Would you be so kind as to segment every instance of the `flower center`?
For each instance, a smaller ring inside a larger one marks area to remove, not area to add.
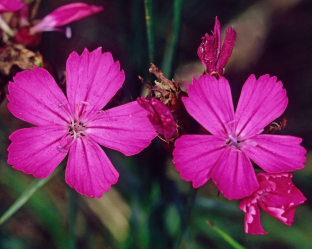
[[[85,126],[82,121],[78,122],[75,119],[74,123],[71,123],[68,128],[68,130],[70,134],[70,136],[74,139],[75,139],[81,136],[85,136],[84,133]]]
[[[232,147],[234,147],[236,149],[240,149],[241,145],[240,141],[235,137],[231,134],[227,136],[229,137],[225,140],[227,146]]]
[[[93,116],[89,117],[90,118],[86,117],[87,112],[84,107],[91,104],[84,101],[82,101],[78,104],[76,104],[75,113],[73,114],[69,113],[71,112],[66,108],[63,109],[67,112],[69,118],[68,123],[68,131],[60,141],[60,145],[59,148],[61,152],[68,152],[71,146],[76,140],[78,138],[82,137],[86,138],[86,133],[85,131],[88,124],[88,121],[92,120]],[[57,106],[57,108],[62,108],[68,103],[64,103]]]
[[[98,115],[103,112],[102,110],[96,111],[94,111],[86,109],[86,106],[90,106],[90,103],[84,101],[80,101],[79,103],[75,105],[75,111],[73,114],[66,108],[63,107],[69,103],[58,104],[57,108],[64,108],[65,112],[67,113],[69,118],[68,123],[68,131],[60,141],[60,146],[58,146],[60,151],[63,152],[68,152],[72,144],[79,138],[88,139],[88,136],[86,131],[90,122]]]

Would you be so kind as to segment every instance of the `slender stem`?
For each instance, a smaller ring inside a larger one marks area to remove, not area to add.
[[[0,218],[0,225],[1,225],[7,220],[17,211],[30,199],[35,192],[39,189],[54,176],[64,167],[59,166],[51,175],[46,178],[42,179],[38,179],[34,180],[28,188],[23,193],[10,207]]]
[[[33,4],[32,5],[33,7],[31,9],[30,18],[31,22],[34,18],[35,19],[36,16],[40,5],[41,0],[35,0]]]
[[[145,4],[145,14],[147,30],[148,48],[149,55],[149,59],[150,63],[154,63],[154,39],[153,24],[152,5],[152,0],[144,0]]]
[[[69,237],[70,249],[75,249],[76,247],[76,231],[75,226],[76,228],[77,207],[77,192],[73,189],[70,187],[68,187],[68,204],[69,228]]]
[[[227,242],[234,248],[237,249],[244,249],[246,248],[240,245],[240,244],[227,234],[217,227],[210,221],[208,219],[207,224],[216,232]]]
[[[173,30],[171,39],[169,41],[166,46],[164,58],[161,69],[164,74],[167,78],[171,78],[172,74],[173,61],[176,56],[177,46],[180,37],[181,25],[181,16],[183,0],[175,0],[174,3],[173,24]]]
[[[184,210],[182,215],[181,222],[181,230],[177,240],[176,239],[175,247],[173,247],[177,249],[179,248],[183,237],[188,225],[191,214],[191,211],[193,207],[195,201],[198,188],[193,188],[193,186],[191,184],[187,199],[187,202]]]

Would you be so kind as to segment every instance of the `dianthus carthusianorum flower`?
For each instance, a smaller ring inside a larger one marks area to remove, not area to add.
[[[59,27],[67,24],[72,22],[94,14],[99,12],[103,10],[102,6],[89,5],[85,3],[81,3],[73,3],[61,6],[46,16],[36,24],[30,28],[30,33],[34,34],[35,33],[46,31],[63,31]],[[70,39],[71,32],[66,34]]]
[[[0,13],[11,12],[16,11],[22,8],[25,4],[22,2],[18,0],[0,0]]]
[[[264,128],[283,113],[288,103],[288,98],[281,82],[276,82],[276,77],[262,76],[257,80],[253,74],[248,78],[243,87],[235,114],[232,100],[231,91],[228,81],[222,76],[218,81],[215,77],[208,75],[199,76],[198,82],[194,78],[193,83],[188,89],[188,97],[182,99],[189,114],[203,126],[212,135],[184,135],[176,140],[173,161],[182,178],[188,181],[192,181],[195,188],[204,184],[211,178],[224,196],[230,199],[239,199],[252,194],[259,186],[252,164],[250,159],[264,170],[270,173],[279,173],[299,169],[304,167],[306,149],[300,146],[302,139],[297,137],[281,135],[261,134]]]
[[[42,19],[38,21],[33,21],[28,19],[29,14],[30,10],[28,9],[26,5],[20,10],[19,17],[19,28],[17,32],[14,36],[15,42],[26,46],[37,46],[41,39],[40,33],[46,31],[59,31],[64,32],[67,38],[71,38],[71,31],[70,27],[63,28],[62,26],[89,16],[97,13],[103,10],[102,6],[89,5],[85,3],[78,2],[64,5],[56,9]]]
[[[0,30],[3,30],[10,34],[13,34],[12,30],[10,28],[6,22],[2,19],[1,14],[2,13],[9,12],[13,12],[18,10],[22,8],[22,7],[26,5],[22,2],[18,0],[0,0]]]
[[[68,154],[68,160],[65,175],[66,182],[80,193],[92,197],[101,197],[103,193],[109,190],[111,185],[116,183],[119,175],[102,149],[98,144],[117,150],[129,156],[138,153],[144,149],[157,134],[155,130],[147,117],[148,112],[135,101],[104,111],[102,109],[116,93],[124,81],[124,72],[120,70],[119,62],[114,62],[110,52],[102,54],[100,47],[90,53],[86,48],[80,57],[75,51],[69,56],[66,66],[67,98],[62,92],[50,74],[44,69],[35,67],[33,71],[24,71],[16,75],[13,82],[9,83],[8,107],[14,116],[35,125],[34,127],[17,130],[9,138],[13,141],[9,147],[8,163],[14,168],[33,175],[38,178],[44,178],[50,175],[54,170]]]
[[[294,220],[295,208],[299,205],[303,203],[306,199],[299,189],[295,187],[292,181],[292,175],[289,173],[274,174],[260,173],[257,176],[260,186],[252,195],[243,199],[240,203],[240,209],[245,212],[245,232],[252,234],[266,234],[268,233],[262,229],[260,218],[260,207],[267,213],[278,220],[287,225],[290,226]]]

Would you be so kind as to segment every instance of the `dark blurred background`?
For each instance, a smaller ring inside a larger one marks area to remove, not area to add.
[[[213,30],[215,15],[221,23],[223,39],[225,29],[232,24],[237,34],[237,40],[225,74],[231,85],[234,103],[237,103],[242,86],[251,73],[258,77],[264,74],[275,76],[282,81],[289,97],[289,103],[285,113],[287,120],[287,128],[277,133],[302,137],[308,160],[304,169],[294,173],[293,181],[307,198],[306,204],[297,207],[294,224],[288,227],[268,215],[261,213],[263,228],[270,233],[264,236],[245,235],[243,228],[244,214],[238,208],[238,201],[230,201],[221,196],[210,181],[199,189],[186,234],[180,248],[230,248],[228,244],[206,224],[209,219],[217,226],[247,248],[312,248],[312,150],[312,1],[296,0],[262,0],[258,1],[230,0],[211,1],[207,0],[184,0],[182,10],[181,33],[171,71],[166,76],[184,82],[190,82],[193,77],[198,77],[204,70],[197,55],[197,49],[204,34]],[[64,173],[57,175],[33,196],[28,203],[10,219],[0,227],[0,248],[8,249],[29,248],[72,248],[71,231],[68,223],[69,215],[73,210],[68,208],[69,196],[74,195],[77,216],[75,230],[77,248],[172,248],[181,224],[180,216],[187,197],[189,184],[180,178],[171,161],[172,156],[162,148],[159,140],[155,139],[152,144],[139,155],[132,157],[125,157],[120,153],[104,149],[121,175],[118,183],[100,199],[91,199],[71,192],[64,182]],[[39,50],[45,60],[53,64],[60,77],[65,69],[66,60],[72,51],[77,51],[80,55],[85,47],[91,50],[101,46],[103,51],[110,51],[125,71],[126,79],[123,86],[124,102],[135,100],[144,91],[138,75],[152,83],[155,79],[148,71],[149,65],[144,6],[144,0],[96,0],[83,2],[104,7],[104,11],[68,25],[72,28],[72,38],[68,40],[62,32],[44,32],[40,45],[34,51]],[[29,186],[33,178],[13,169],[6,164],[8,137],[14,130],[28,125],[10,115],[4,102],[0,105],[1,153],[0,180],[0,215],[5,212],[19,195]],[[155,41],[155,55],[154,64],[162,69],[163,61],[172,33],[173,1],[158,0],[153,2],[153,10]],[[75,1],[61,0],[56,1],[46,0],[41,3],[37,18],[42,18],[56,8]]]

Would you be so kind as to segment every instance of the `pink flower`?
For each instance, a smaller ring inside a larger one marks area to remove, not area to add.
[[[22,2],[18,0],[0,0],[0,14],[3,13],[8,12],[13,12],[18,10],[22,8],[25,4]],[[14,33],[13,32],[6,22],[3,19],[0,15],[0,29],[4,31],[8,34],[12,36],[13,36]]]
[[[137,101],[143,108],[149,112],[148,117],[150,121],[151,122],[158,133],[164,136],[164,138],[168,141],[172,138],[176,136],[177,136],[177,126],[172,114],[168,106],[167,106],[156,98],[152,98],[151,100],[148,100],[143,97],[137,99]]]
[[[291,179],[292,175],[289,173],[276,174],[260,173],[257,176],[260,186],[252,195],[243,199],[240,203],[240,209],[245,212],[245,232],[251,234],[268,234],[262,228],[260,220],[260,211],[259,206],[267,213],[287,225],[290,226],[294,220],[295,208],[299,205],[303,203],[306,199],[299,189],[295,187]]]
[[[8,107],[14,116],[37,126],[35,127],[17,130],[9,138],[13,141],[9,147],[8,163],[16,169],[28,174],[32,174],[38,178],[44,178],[51,174],[54,170],[69,153],[65,176],[66,183],[76,189],[79,193],[92,197],[101,197],[103,193],[109,190],[111,185],[116,183],[119,175],[104,152],[98,144],[119,151],[128,156],[137,154],[150,144],[151,140],[157,135],[147,116],[148,112],[135,101],[105,111],[101,110],[115,94],[125,81],[124,72],[120,70],[119,62],[114,62],[110,52],[102,54],[100,47],[90,53],[86,48],[80,57],[75,51],[69,57],[66,65],[67,99],[52,77],[45,69],[34,67],[34,71],[27,70],[17,74],[14,78],[14,82],[9,83]]]
[[[103,6],[98,6],[90,5],[83,3],[71,3],[73,4],[68,4],[60,7],[53,11],[53,12],[46,16],[34,26],[30,28],[30,33],[33,34],[40,32],[47,31],[64,31],[57,27],[62,26],[72,22],[83,18],[99,12],[103,10]],[[69,27],[65,30],[67,38],[71,38],[71,33]]]
[[[13,12],[18,10],[22,8],[25,4],[22,2],[18,0],[0,0],[0,13],[11,12]]]
[[[205,67],[205,73],[207,74],[221,76],[223,75],[225,70],[224,68],[230,57],[233,49],[236,38],[236,33],[231,26],[226,30],[226,34],[222,49],[221,48],[221,34],[220,23],[216,16],[214,30],[211,35],[207,34],[202,38],[202,42],[199,47],[197,52],[200,59]]]
[[[189,86],[188,92],[189,98],[182,98],[188,113],[213,135],[184,135],[176,140],[173,160],[182,178],[188,181],[192,181],[195,188],[201,186],[211,178],[224,196],[230,199],[239,199],[251,195],[259,186],[252,164],[250,159],[266,171],[270,173],[279,173],[304,168],[306,150],[299,145],[303,139],[297,137],[280,135],[262,134],[264,127],[280,116],[286,108],[288,101],[285,91],[281,82],[276,82],[276,78],[268,75],[261,76],[257,81],[253,74],[248,78],[243,87],[236,111],[234,112],[230,87],[228,82],[223,76],[218,79],[209,75],[204,75],[199,77],[198,81],[193,80],[193,85]]]

